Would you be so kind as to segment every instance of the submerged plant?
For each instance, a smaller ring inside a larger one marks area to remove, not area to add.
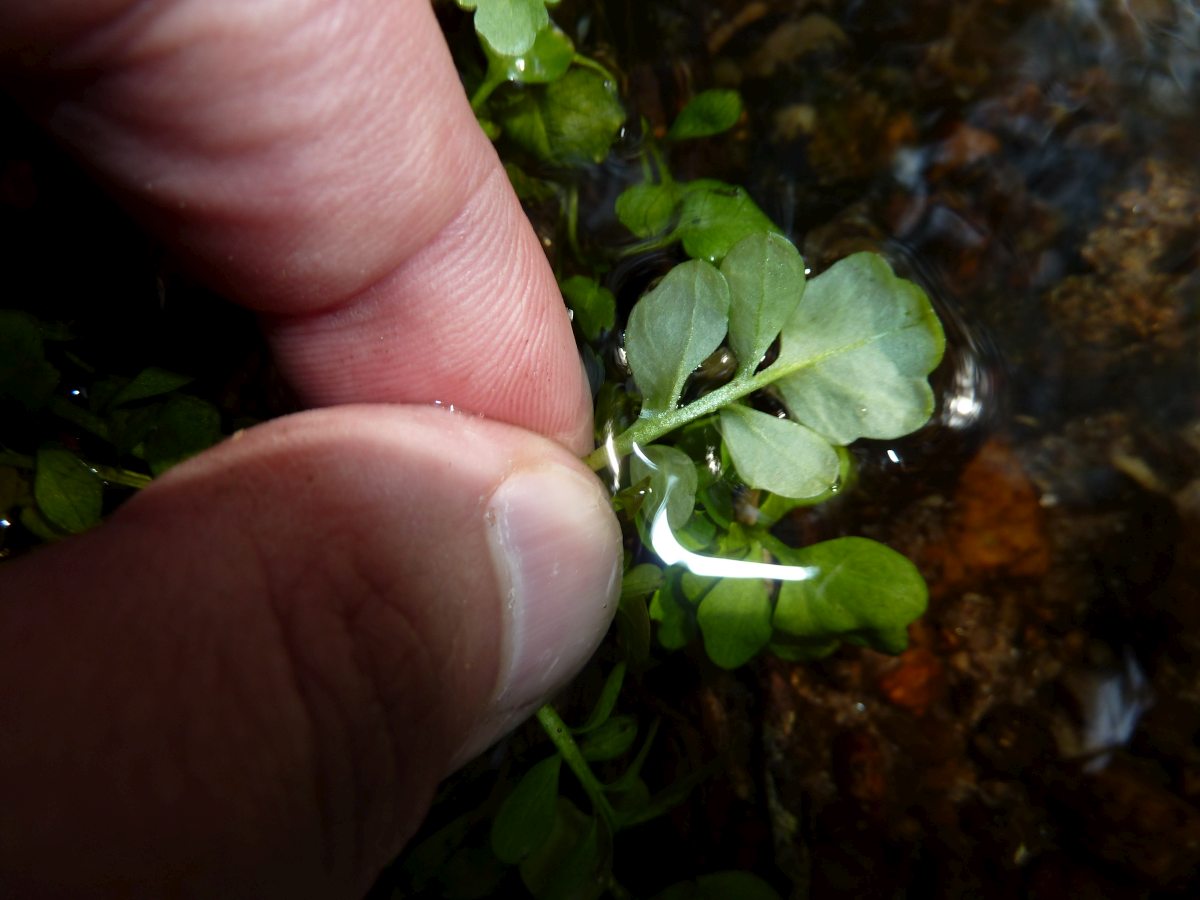
[[[653,643],[672,651],[700,639],[708,658],[722,668],[740,667],[765,650],[787,659],[812,659],[831,653],[843,642],[895,653],[906,647],[907,627],[926,608],[927,586],[912,563],[880,542],[849,536],[801,548],[787,546],[771,529],[793,510],[829,499],[854,481],[848,445],[860,438],[892,439],[924,426],[935,405],[927,377],[942,357],[944,334],[926,295],[874,253],[854,254],[812,278],[798,250],[741,187],[710,179],[675,180],[663,152],[681,141],[710,138],[734,127],[744,111],[736,91],[704,91],[693,97],[658,141],[647,139],[640,157],[643,179],[620,193],[613,212],[637,243],[600,253],[580,249],[576,171],[605,158],[625,122],[613,75],[586,56],[547,18],[540,0],[495,0],[486,7],[513,13],[502,30],[484,15],[484,0],[458,0],[474,17],[487,67],[474,86],[471,103],[485,131],[499,143],[511,179],[522,200],[556,201],[571,255],[558,275],[594,386],[598,445],[586,461],[612,478],[614,508],[641,548],[628,553],[613,639],[604,654],[610,667],[582,723],[570,726],[552,704],[536,714],[546,738],[499,775],[486,770],[489,800],[446,819],[405,856],[402,869],[408,893],[426,896],[488,896],[510,889],[514,871],[530,895],[540,899],[633,896],[614,876],[614,839],[679,804],[714,768],[702,767],[654,793],[641,776],[661,725],[620,710],[625,686],[651,664]],[[680,260],[641,296],[621,323],[607,276],[617,257],[650,251],[679,253]],[[714,872],[667,887],[657,898],[714,897],[778,898],[771,885],[747,871]],[[719,377],[697,377],[716,360]],[[454,808],[454,782],[440,807]],[[449,873],[472,872],[467,884]]]

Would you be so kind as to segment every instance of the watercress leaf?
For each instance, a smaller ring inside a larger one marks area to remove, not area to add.
[[[649,660],[650,645],[652,631],[646,595],[636,596],[626,595],[623,591],[615,618],[619,645],[629,666],[635,669],[641,669]]]
[[[586,735],[579,743],[580,751],[585,759],[592,761],[606,761],[614,759],[626,753],[635,741],[638,729],[636,719],[629,715],[619,715],[608,719],[600,727]]]
[[[42,408],[51,397],[59,382],[60,372],[45,359],[43,334],[36,319],[23,312],[12,310],[0,310],[0,401],[9,400],[30,411]]]
[[[600,163],[606,156],[624,121],[625,114],[612,84],[599,74],[589,69],[575,68],[547,85],[530,87],[511,104],[497,107],[495,113],[507,136],[520,147],[546,163],[567,166]]]
[[[220,415],[216,407],[206,401],[186,395],[177,394],[169,397],[162,406],[144,443],[144,456],[153,474],[157,476],[173,465],[212,446],[222,438]]]
[[[548,840],[522,863],[520,871],[523,882],[535,900],[597,900],[605,891],[606,875],[611,865],[612,838],[608,828],[598,817],[585,815],[566,799],[560,798],[552,834]]]
[[[697,621],[708,657],[719,667],[730,669],[743,665],[763,648],[771,638],[771,603],[767,586],[761,579],[724,578],[719,580],[701,601],[697,614]]]
[[[719,346],[727,331],[730,296],[727,282],[715,267],[703,261],[693,260],[675,266],[654,289],[643,296],[632,308],[626,330],[626,355],[635,381],[643,396],[643,417],[674,409],[688,376]]]
[[[713,762],[703,767],[693,770],[653,796],[646,804],[639,809],[630,811],[623,815],[620,822],[621,828],[628,828],[655,819],[682,803],[695,787],[713,776],[719,770],[720,762]]]
[[[598,283],[593,279],[579,274],[562,281],[560,288],[564,297],[586,339],[593,341],[598,339],[601,333],[613,329],[615,322],[616,302],[612,292]]]
[[[702,875],[694,881],[679,882],[656,895],[652,900],[727,900],[732,897],[741,900],[780,900],[780,896],[771,885],[752,872],[731,870]]]
[[[908,559],[880,543],[860,537],[846,537],[820,543],[788,553],[782,561],[790,565],[812,567],[813,577],[806,580],[782,582],[774,615],[774,627],[785,635],[815,641],[834,639],[850,640],[888,653],[899,653],[906,645],[906,626],[923,613],[927,602],[927,587],[918,570]]]
[[[491,832],[491,847],[496,856],[506,863],[515,865],[548,840],[555,824],[559,776],[563,757],[556,754],[537,763],[529,769],[502,803],[493,822]]]
[[[714,89],[701,92],[691,99],[675,120],[668,131],[667,138],[674,141],[712,136],[728,130],[736,123],[742,112],[742,99],[736,90]]]
[[[20,512],[20,523],[29,532],[43,542],[49,543],[61,539],[65,533],[51,524],[47,518],[40,513],[36,506],[24,506]]]
[[[506,55],[515,56],[525,53],[532,47],[539,32],[549,24],[549,17],[545,7],[556,4],[559,0],[457,0],[459,7],[468,10],[475,10],[474,25],[477,33],[495,52]]]
[[[746,237],[733,246],[723,259],[720,269],[730,286],[731,296],[729,331],[729,342],[738,360],[740,376],[753,373],[784,326],[794,313],[805,288],[805,264],[795,246],[781,234],[761,232]]]
[[[714,180],[702,179],[686,183],[675,233],[689,256],[717,264],[737,242],[755,233],[780,233],[778,229],[754,202],[743,188]]]
[[[140,372],[133,379],[122,386],[108,402],[108,408],[113,408],[134,402],[170,393],[191,382],[193,378],[155,367],[148,367]]]
[[[895,276],[886,261],[874,253],[857,253],[838,262],[808,283],[803,299],[782,331],[779,359],[769,369],[789,373],[774,383],[793,417],[838,444],[847,444],[860,437],[893,438],[915,431],[929,419],[935,399],[926,378],[940,360],[944,347],[943,331],[925,293],[917,285]]]
[[[632,599],[643,600],[659,588],[663,582],[663,570],[657,565],[650,563],[642,563],[631,568],[623,575],[621,590],[621,599]]]
[[[40,513],[53,525],[69,533],[80,533],[100,523],[103,495],[103,483],[97,475],[72,453],[62,448],[48,447],[38,450],[35,461],[34,498]]]
[[[694,610],[681,595],[672,580],[668,580],[653,596],[649,608],[650,619],[659,623],[657,638],[662,647],[669,650],[680,649],[688,644],[696,633],[695,614]]]
[[[585,734],[596,729],[608,720],[617,701],[624,679],[626,668],[625,663],[617,663],[607,677],[596,704],[584,725],[572,730],[576,734]]]
[[[569,37],[550,21],[537,32],[532,44],[527,50],[514,54],[499,53],[489,42],[483,42],[483,49],[488,58],[488,77],[526,84],[542,84],[551,82],[563,75],[569,68],[574,55],[574,47]]]
[[[616,779],[605,787],[605,791],[617,795],[627,792],[638,790],[639,783],[644,788],[644,783],[641,778],[641,771],[647,759],[661,723],[661,717],[656,717],[652,721],[640,746],[628,768]],[[632,804],[625,809],[633,809]]]
[[[676,531],[686,525],[694,510],[698,478],[695,465],[685,453],[669,445],[650,445],[642,449],[642,455],[635,454],[631,459],[630,467],[631,481],[636,484],[644,479],[649,478],[649,495],[641,510],[645,522],[651,522],[666,498],[668,524]],[[649,466],[642,456],[649,460]]]
[[[649,238],[665,232],[670,225],[677,205],[682,195],[679,186],[673,182],[661,184],[640,183],[626,189],[616,198],[615,211],[620,222],[638,238]]]
[[[839,457],[827,440],[805,426],[735,403],[720,411],[720,424],[726,447],[740,476],[749,486],[766,490],[790,498],[806,498],[824,494],[836,483],[839,472]]]

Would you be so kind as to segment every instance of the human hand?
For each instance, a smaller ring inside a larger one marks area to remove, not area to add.
[[[218,287],[258,311],[281,369],[314,410],[257,427],[170,471],[95,531],[0,567],[0,892],[89,893],[360,895],[418,825],[438,779],[518,722],[587,660],[614,611],[621,539],[601,487],[575,456],[590,445],[590,407],[563,307],[545,258],[469,108],[429,6],[422,0],[311,1],[14,2],[0,10],[0,59],[6,84],[143,219]]]

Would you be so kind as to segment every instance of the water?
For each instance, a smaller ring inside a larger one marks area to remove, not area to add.
[[[813,666],[768,662],[749,676],[718,676],[681,704],[700,724],[700,740],[728,761],[729,781],[694,806],[686,840],[696,855],[771,872],[800,897],[1194,896],[1200,889],[1200,111],[1200,7],[1170,0],[908,3],[835,0],[822,3],[716,2],[703,9],[606,3],[596,20],[621,54],[644,115],[668,119],[691,84],[738,86],[747,101],[748,123],[735,138],[677,159],[681,177],[706,174],[746,185],[818,270],[855,249],[876,249],[930,291],[948,334],[947,359],[934,377],[940,404],[929,427],[905,440],[857,445],[858,484],[833,501],[800,514],[782,529],[797,544],[853,533],[881,539],[915,559],[931,583],[931,606],[900,660],[855,650]]]

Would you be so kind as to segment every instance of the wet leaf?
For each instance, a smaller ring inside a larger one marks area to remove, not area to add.
[[[629,187],[618,196],[615,205],[615,212],[620,222],[638,238],[649,238],[666,232],[672,221],[681,195],[679,187],[675,183],[661,184],[642,183]]]
[[[603,161],[624,122],[625,112],[612,86],[604,77],[589,69],[575,68],[547,85],[530,87],[507,106],[497,104],[496,117],[508,137],[523,149],[545,162],[564,166],[594,164]]]
[[[34,499],[41,514],[53,525],[69,533],[81,533],[100,522],[103,497],[103,484],[100,478],[72,453],[63,448],[41,448],[36,455],[34,482]]]
[[[536,900],[593,900],[605,892],[605,876],[611,864],[611,837],[606,826],[596,817],[585,815],[566,799],[560,799],[552,833],[547,841],[521,865],[522,881]]]
[[[720,410],[721,430],[728,450],[739,475],[749,486],[770,491],[788,498],[802,499],[826,494],[838,479],[839,459],[836,451],[825,438],[800,424],[740,405],[732,405]]]
[[[152,472],[156,476],[185,459],[210,447],[219,441],[222,435],[219,411],[211,403],[185,395],[172,395],[162,406],[144,443],[144,456]]]
[[[193,381],[193,378],[155,367],[148,367],[119,389],[106,404],[110,408],[120,406],[173,392]]]
[[[504,801],[498,811],[491,830],[491,845],[496,857],[509,864],[517,864],[548,839],[554,827],[558,794],[558,783],[562,760],[560,755],[556,754],[531,767]]]
[[[761,579],[724,578],[719,580],[701,601],[697,614],[697,622],[703,637],[706,653],[716,665],[729,669],[743,665],[763,648],[771,638],[771,604],[767,586]]]
[[[489,63],[488,77],[501,79],[524,84],[542,84],[551,82],[563,75],[569,68],[574,55],[574,47],[569,37],[551,22],[538,31],[533,43],[527,50],[511,55],[499,52],[487,41],[483,42],[483,47]]]
[[[926,424],[935,403],[927,377],[940,360],[945,345],[941,326],[924,292],[912,282],[896,277],[885,260],[873,253],[859,253],[838,262],[808,284],[801,302],[783,330],[779,357],[769,370],[790,373],[774,382],[792,416],[836,444],[847,444],[861,437],[886,439],[905,435]]]
[[[631,668],[639,669],[648,661],[652,629],[647,600],[662,585],[663,577],[661,567],[646,563],[636,566],[625,574],[615,621],[621,646]]]
[[[642,416],[674,409],[690,373],[719,346],[726,333],[730,300],[728,285],[716,267],[702,261],[689,261],[674,267],[655,288],[640,299],[631,312],[626,332],[627,360],[644,399]]]
[[[477,33],[497,53],[516,57],[530,50],[539,32],[549,24],[549,17],[545,7],[557,4],[558,0],[457,0],[459,7],[468,10],[475,10],[474,25]]]
[[[906,626],[923,613],[927,602],[927,588],[921,575],[909,560],[882,544],[861,537],[846,537],[820,543],[790,552],[782,561],[790,565],[812,567],[813,577],[807,580],[785,582],[781,585],[774,616],[774,626],[785,635],[815,641],[838,638],[890,653],[902,652],[907,642]]]
[[[591,341],[597,340],[602,332],[610,331],[615,325],[616,300],[611,291],[597,283],[593,278],[577,275],[569,278],[561,283],[560,288],[568,305],[574,313],[574,321],[579,325],[584,337]]]
[[[687,645],[696,633],[695,616],[694,610],[680,594],[674,582],[669,579],[653,596],[649,608],[650,618],[659,623],[657,638],[660,644],[666,649],[679,649]]]
[[[624,679],[626,668],[625,663],[617,663],[607,677],[596,704],[584,725],[572,730],[577,734],[585,734],[598,728],[608,720],[616,704]]]
[[[778,229],[753,201],[744,189],[718,181],[705,179],[690,182],[685,186],[676,233],[689,256],[716,264],[742,239],[758,233],[780,233]]]
[[[715,89],[701,92],[691,99],[673,123],[667,135],[667,139],[676,141],[711,136],[726,131],[736,123],[742,112],[742,99],[736,90]]]
[[[686,454],[674,447],[667,445],[651,445],[642,449],[642,454],[651,462],[649,466],[637,453],[633,456],[630,466],[631,481],[635,484],[649,478],[649,495],[641,510],[644,520],[648,524],[652,522],[665,497],[667,505],[667,522],[675,530],[682,529],[687,523],[695,506],[698,478],[696,466]]]
[[[753,373],[782,329],[795,312],[805,288],[805,264],[795,246],[785,238],[775,233],[755,233],[740,241],[732,247],[721,263],[720,270],[729,284],[731,295],[729,342],[739,362],[739,373]]]
[[[634,742],[638,731],[636,719],[629,715],[620,715],[608,719],[600,727],[586,735],[579,743],[580,750],[584,758],[590,761],[606,761],[618,758],[627,752]]]

